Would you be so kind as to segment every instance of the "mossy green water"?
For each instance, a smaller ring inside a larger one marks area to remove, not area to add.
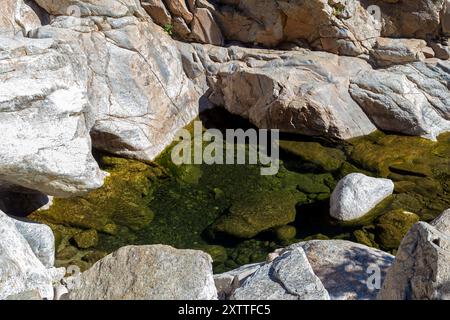
[[[450,135],[442,135],[436,143],[421,138],[382,134],[378,132],[370,136],[354,139],[345,143],[313,139],[292,135],[282,136],[282,160],[279,174],[272,176],[261,176],[259,165],[174,165],[170,158],[170,147],[152,165],[107,155],[97,155],[101,167],[110,173],[103,187],[84,196],[72,199],[55,199],[54,204],[49,210],[33,213],[32,218],[50,224],[59,240],[57,257],[59,265],[78,264],[84,269],[107,253],[129,244],[167,244],[179,248],[195,248],[211,253],[216,273],[247,263],[263,261],[268,253],[279,247],[306,239],[346,239],[392,251],[413,221],[389,212],[411,211],[422,220],[429,220],[450,206]],[[363,172],[370,175],[391,178],[395,183],[395,194],[373,212],[356,223],[340,224],[329,217],[329,197],[338,179],[351,172]]]

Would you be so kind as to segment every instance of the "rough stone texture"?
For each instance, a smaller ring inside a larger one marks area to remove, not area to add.
[[[271,262],[260,267],[254,274],[247,278],[241,286],[235,290],[231,296],[231,300],[328,300],[329,296],[323,285],[319,279],[314,273],[302,248],[296,248],[285,252]]]
[[[441,133],[450,130],[450,113],[448,101],[450,101],[450,92],[447,86],[450,78],[450,63],[442,61],[435,64],[419,62],[406,65],[399,65],[383,70],[374,70],[370,72],[362,72],[351,79],[350,92],[352,96],[364,110],[371,120],[382,130],[426,137],[434,140]]]
[[[15,221],[0,211],[0,300],[25,291],[37,290],[42,298],[47,299],[53,299],[53,282],[58,281],[63,277],[65,272],[64,268],[58,269],[45,267],[35,255],[26,239],[21,234],[16,227]]]
[[[168,246],[160,245],[150,246],[131,246],[123,247],[94,264],[92,268],[82,273],[80,285],[69,292],[69,300],[118,300],[139,299],[208,300],[217,298],[217,293],[214,283],[210,256],[200,251],[190,250],[178,250]]]
[[[440,43],[436,42],[431,42],[430,45],[431,47],[435,53],[435,57],[439,59],[446,60],[450,59],[450,48],[448,45],[444,45]]]
[[[371,52],[374,59],[379,66],[386,66],[394,64],[401,64],[423,60],[425,60],[425,56],[424,51],[427,46],[426,41],[417,39],[400,39],[378,38]]]
[[[63,39],[72,43],[79,43],[87,57],[89,86],[88,91],[89,102],[96,107],[96,116],[92,134],[94,146],[100,149],[124,156],[145,160],[153,160],[173,139],[178,129],[188,124],[198,113],[198,96],[192,83],[184,74],[179,53],[173,40],[147,17],[142,9],[136,13],[141,13],[145,17],[126,16],[119,18],[98,17],[94,16],[81,19],[60,17],[54,20],[51,25],[40,28],[32,34],[36,37]]]
[[[395,261],[388,271],[378,298],[384,300],[427,300],[442,299],[446,300],[450,299],[450,234],[443,232],[432,226],[424,222],[419,222],[412,227],[401,243],[396,255]]]
[[[303,50],[293,52],[252,49],[233,47],[227,49],[210,46],[191,46],[192,52],[185,45],[182,49],[185,72],[201,87],[208,87],[213,90],[206,93],[212,103],[223,106],[229,111],[248,119],[259,128],[276,128],[288,132],[295,132],[308,135],[319,135],[342,139],[346,139],[371,133],[376,129],[359,106],[353,101],[348,92],[349,77],[360,70],[371,70],[370,66],[362,60],[336,56],[328,53]],[[206,70],[206,79],[202,78],[201,71]]]
[[[206,43],[216,45],[223,45],[224,41],[220,28],[217,25],[211,13],[208,9],[204,8],[197,8],[195,12],[191,26],[192,33],[191,33],[190,37],[194,40],[201,43]]]
[[[92,110],[87,98],[86,87],[86,60],[77,47],[66,43],[51,39],[40,40],[23,38],[0,38],[0,126],[4,134],[0,144],[0,181],[4,181],[48,194],[62,197],[81,194],[101,186],[106,174],[100,170],[91,153],[91,140],[89,134],[92,124]]]
[[[380,0],[360,0],[363,6],[367,7],[372,5],[376,5],[380,7],[382,15],[381,14],[382,24],[381,34],[383,37],[404,38],[411,38],[426,39],[431,36],[436,36],[440,33],[441,25],[440,13],[444,7],[444,3],[448,0],[414,0],[402,1]]]
[[[163,27],[169,25],[171,22],[171,16],[169,12],[166,8],[162,0],[147,0],[145,1],[141,1],[142,6],[151,17],[152,18],[154,22]]]
[[[19,232],[26,240],[30,246],[33,252],[36,256],[42,263],[47,268],[53,267],[55,259],[55,238],[53,233],[50,227],[46,225],[33,222],[29,221],[14,219],[15,226]]]
[[[2,11],[0,15],[0,36],[24,36],[31,30],[40,26],[41,26],[41,20],[39,16],[40,10],[29,1],[19,0],[2,0]]]
[[[353,173],[346,176],[339,181],[331,196],[330,203],[330,214],[332,217],[341,221],[349,221],[360,218],[366,214],[384,199],[393,193],[394,188],[394,184],[390,179],[372,178],[360,173]]]
[[[381,23],[373,18],[361,5],[358,1],[331,1],[323,0],[301,1],[257,0],[243,0],[233,1],[219,0],[214,14],[226,38],[252,44],[256,43],[268,47],[274,47],[285,41],[306,40],[313,48],[341,54],[355,56],[367,52],[376,37],[380,36]]]
[[[430,225],[434,227],[441,232],[445,233],[450,235],[450,209],[447,209],[431,222]]]
[[[253,264],[245,265],[236,269],[223,273],[214,275],[215,286],[216,286],[218,292],[218,296],[220,300],[225,300],[229,299],[234,290],[240,287],[246,279],[257,271],[265,263],[255,263]]]
[[[115,18],[123,17],[128,15],[139,14],[142,9],[140,5],[140,0],[60,0],[56,1],[52,0],[35,0],[35,2],[49,13],[56,16],[59,15],[88,16],[103,16]],[[75,9],[78,12],[74,12]]]
[[[30,300],[43,300],[38,290],[28,290],[30,291],[25,291],[20,293],[8,296],[5,300],[15,300],[19,301]]]
[[[303,248],[306,254],[308,260],[314,272],[321,281],[328,292],[332,300],[371,300],[376,298],[378,291],[376,287],[369,287],[368,284],[376,285],[368,279],[373,273],[369,268],[379,269],[380,273],[380,284],[382,283],[388,269],[394,260],[394,256],[382,251],[359,244],[348,241],[340,240],[313,240],[295,244],[287,248],[289,250],[296,248]]]

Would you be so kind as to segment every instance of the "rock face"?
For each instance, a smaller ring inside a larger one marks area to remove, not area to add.
[[[221,30],[213,16],[214,9],[213,5],[204,0],[192,0],[188,1],[182,0],[171,0],[167,1],[157,0],[142,1],[142,5],[148,14],[152,17],[153,21],[162,27],[176,38],[185,41],[192,41],[217,45],[223,45],[224,41]]]
[[[418,62],[412,64],[395,66],[385,70],[376,70],[366,73],[362,73],[351,79],[350,92],[352,96],[364,110],[371,120],[382,130],[426,137],[434,140],[441,133],[450,129],[450,115],[448,102],[450,98],[450,92],[447,87],[449,76],[450,64],[439,61],[436,65]]]
[[[130,246],[124,247],[97,262],[93,267],[82,274],[79,286],[69,292],[69,299],[76,300],[102,300],[155,299],[188,300],[208,300],[217,298],[217,293],[214,283],[210,256],[200,251],[190,250],[178,250],[168,246],[158,245],[150,246]]]
[[[101,186],[105,175],[99,168],[91,153],[91,140],[88,132],[92,128],[91,110],[86,91],[86,69],[79,67],[85,65],[84,57],[76,47],[53,39],[37,40],[25,38],[2,38],[0,42],[0,67],[2,71],[0,75],[0,126],[3,130],[3,138],[0,144],[0,180],[53,195],[62,197],[80,194]]]
[[[86,72],[90,84],[87,89],[89,102],[96,107],[94,125],[92,132],[94,147],[123,156],[149,161],[154,159],[173,139],[177,130],[186,125],[198,114],[198,96],[192,83],[183,73],[180,56],[173,40],[160,28],[151,21],[137,1],[122,2],[114,1],[91,5],[85,2],[81,7],[82,13],[86,12],[86,17],[80,19],[73,17],[60,17],[54,20],[51,25],[40,28],[33,33],[34,37],[60,39],[81,45],[87,58]],[[65,11],[53,2],[41,3],[45,9],[63,15]]]
[[[374,59],[379,66],[386,66],[394,64],[401,64],[418,61],[425,60],[425,55],[424,51],[426,51],[427,45],[426,41],[415,39],[400,39],[382,38],[378,38],[374,47],[371,53]]]
[[[384,284],[379,294],[378,298],[384,300],[427,300],[442,299],[446,300],[450,299],[450,233],[448,233],[448,228],[444,228],[442,223],[436,223],[436,228],[424,222],[419,222],[412,227],[401,243],[396,256],[394,263],[388,271]]]
[[[355,56],[367,52],[375,38],[380,35],[381,23],[372,17],[358,1],[337,1],[315,0],[311,1],[247,0],[231,1],[219,0],[214,14],[221,27],[226,39],[233,40],[270,47],[274,47],[285,41],[292,41],[303,40],[316,49],[347,55]]]
[[[56,269],[52,267],[46,267],[35,255],[33,251],[37,249],[36,244],[42,241],[30,236],[30,232],[26,231],[22,228],[23,233],[28,235],[29,243],[25,237],[17,229],[15,221],[0,211],[0,300],[26,291],[36,290],[43,299],[53,299],[53,282],[59,281],[64,275],[65,269]],[[40,254],[41,258],[45,255]]]
[[[393,193],[394,188],[394,184],[390,179],[375,178],[369,177],[359,173],[353,173],[346,176],[339,181],[331,196],[330,203],[330,214],[332,217],[341,221],[349,221],[360,218],[366,214],[384,199]]]
[[[352,99],[348,92],[349,79],[352,74],[362,70],[369,70],[370,66],[364,60],[343,57],[321,52],[311,52],[306,50],[294,51],[272,51],[231,47],[227,49],[208,46],[181,47],[186,73],[197,82],[199,87],[203,87],[212,103],[223,106],[229,111],[248,119],[259,128],[276,128],[288,132],[295,132],[308,135],[318,135],[343,139],[369,134],[376,129],[361,109]],[[201,72],[206,69],[206,79],[202,79]]]
[[[319,279],[314,273],[302,248],[298,248],[284,252],[273,261],[260,267],[254,274],[248,277],[240,287],[235,290],[231,296],[232,300],[328,300],[329,296],[323,285]]]
[[[29,31],[40,26],[41,26],[41,19],[46,20],[45,14],[36,5],[29,1],[19,0],[4,0],[2,3],[2,13],[0,16],[0,36],[16,36],[14,35],[22,36],[26,35]],[[40,16],[41,14],[45,16]]]

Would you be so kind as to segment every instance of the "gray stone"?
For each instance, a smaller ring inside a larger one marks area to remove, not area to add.
[[[42,298],[52,300],[54,295],[53,288],[53,283],[61,280],[65,273],[65,268],[47,268],[35,255],[27,241],[17,229],[15,221],[0,211],[0,300],[19,293],[32,290],[37,290]]]
[[[341,221],[349,221],[363,217],[366,214],[384,199],[393,193],[394,188],[394,184],[391,180],[387,179],[369,177],[360,173],[352,173],[340,180],[332,193],[330,201],[330,214],[332,217]]]
[[[50,227],[44,224],[37,223],[32,221],[20,220],[19,221],[17,217],[14,221],[16,227],[19,232],[26,240],[30,246],[33,252],[36,256],[42,263],[45,267],[49,268],[53,267],[55,259],[55,238],[53,233]]]
[[[262,266],[252,275],[247,278],[240,287],[235,290],[231,295],[231,299],[236,300],[328,300],[329,296],[323,285],[319,279],[314,273],[302,248],[295,248],[295,249],[287,251],[282,254],[273,261]]]
[[[122,300],[141,299],[146,300],[150,299],[191,300],[205,300],[218,299],[212,272],[212,258],[204,252],[193,250],[179,250],[163,245],[150,245],[148,246],[129,246],[123,247],[95,263],[91,268],[81,274],[79,285],[69,291],[69,300]]]
[[[450,76],[450,70],[446,62],[440,62],[436,64],[418,62],[413,64],[395,66],[387,69],[361,73],[351,79],[350,92],[353,97],[379,129],[411,135],[420,136],[434,140],[441,133],[450,130],[450,104],[450,92],[447,86]]]
[[[382,251],[359,244],[348,241],[340,240],[313,240],[295,244],[287,248],[289,250],[295,248],[301,248],[304,250],[308,260],[314,272],[321,281],[328,292],[331,300],[371,300],[375,299],[388,269],[393,262],[394,256]]]
[[[382,300],[433,300],[437,299],[450,300],[450,234],[439,231],[438,229],[424,222],[417,222],[410,230],[401,243],[396,255],[395,261],[388,271],[378,298]]]
[[[450,209],[447,209],[431,222],[430,221],[430,225],[434,227],[441,232],[450,235]]]
[[[240,287],[246,279],[257,271],[264,263],[255,263],[253,264],[245,265],[227,272],[219,274],[214,275],[215,286],[216,286],[218,292],[218,296],[220,300],[227,300],[235,289]]]
[[[100,170],[91,153],[91,141],[89,133],[93,123],[91,117],[91,106],[87,100],[85,60],[76,47],[51,39],[40,40],[23,38],[1,38],[0,46],[0,126],[3,130],[3,137],[0,144],[0,181],[4,181],[48,194],[63,197],[81,194],[100,187],[106,174]]]
[[[146,17],[140,18],[128,15],[119,18],[99,17],[88,17],[78,20],[78,25],[73,26],[73,18],[61,17],[50,25],[39,28],[32,33],[34,37],[62,39],[81,46],[87,58],[86,70],[89,81],[87,88],[89,102],[96,107],[94,125],[91,133],[94,147],[123,156],[147,161],[152,160],[164,150],[173,140],[177,131],[192,121],[198,114],[198,103],[199,97],[192,82],[184,74],[180,55],[175,43],[168,34],[151,21],[144,11]],[[96,26],[101,25],[101,30]]]

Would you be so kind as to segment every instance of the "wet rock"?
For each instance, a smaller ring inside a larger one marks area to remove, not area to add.
[[[296,197],[288,191],[274,191],[263,195],[259,194],[250,195],[240,201],[233,203],[228,213],[220,217],[211,227],[213,233],[224,233],[235,237],[244,238],[251,238],[261,232],[277,226],[282,226],[294,221],[296,214],[295,206],[297,202]]]
[[[217,298],[217,293],[214,283],[210,256],[200,251],[190,250],[178,250],[168,246],[158,245],[150,246],[131,246],[123,247],[99,261],[90,269],[81,274],[80,285],[69,292],[69,300],[123,300],[134,299],[151,300],[158,299],[191,300],[208,300]]]
[[[98,234],[96,230],[92,229],[90,230],[83,231],[80,233],[76,234],[73,238],[78,248],[85,249],[89,248],[94,247],[97,245],[98,241]]]
[[[381,246],[384,249],[388,250],[397,249],[400,243],[403,238],[407,233],[412,226],[420,220],[420,217],[415,214],[401,209],[397,209],[389,212],[383,215],[377,219],[376,224],[377,241]]]
[[[384,199],[393,193],[394,185],[392,181],[388,179],[374,178],[358,173],[354,173],[348,175],[341,180],[340,180],[331,196],[330,203],[330,214],[332,217],[341,221],[349,221],[363,217],[366,214]]]

